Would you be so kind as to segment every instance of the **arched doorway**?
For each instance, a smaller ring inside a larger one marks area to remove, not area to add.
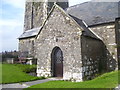
[[[59,47],[55,47],[52,51],[51,56],[51,66],[52,76],[55,77],[63,77],[63,55],[62,51]]]

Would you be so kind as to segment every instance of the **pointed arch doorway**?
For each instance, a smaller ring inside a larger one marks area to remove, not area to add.
[[[63,77],[63,54],[62,50],[58,47],[54,47],[56,48],[53,48],[51,55],[51,72],[53,77]]]

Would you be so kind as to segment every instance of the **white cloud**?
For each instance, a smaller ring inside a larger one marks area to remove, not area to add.
[[[0,33],[3,39],[10,39],[10,38],[15,38],[18,37],[22,33],[23,30],[23,22],[22,21],[18,21],[18,20],[0,20],[0,31],[2,32]],[[17,34],[18,36],[16,36]],[[2,33],[2,34],[1,33]]]
[[[2,42],[1,44],[2,40],[2,35],[1,37],[2,33],[0,30],[0,44],[1,42],[0,47],[0,53],[2,50]],[[0,29],[1,29],[1,28],[0,27]]]
[[[19,26],[22,24],[23,24],[23,23],[16,20],[0,20],[0,25],[3,26],[16,26],[14,27]]]
[[[0,48],[2,45],[2,49],[0,49],[0,51],[5,51],[18,50],[18,39],[17,39],[20,35],[21,33],[22,35],[23,29],[23,24],[18,23],[17,21],[13,22],[14,21],[7,21],[9,22],[6,21],[3,23],[1,24],[3,24],[0,28],[0,39],[1,37],[0,44],[1,42]],[[6,22],[6,24],[4,23]]]
[[[119,2],[120,0],[91,0],[94,2]]]
[[[1,19],[0,22],[0,40],[1,38],[0,43],[1,43],[0,46],[0,52],[3,51],[4,51],[18,50],[18,40],[17,39],[20,35],[21,33],[22,35],[23,29],[23,20],[21,19],[22,20],[16,19],[10,19],[4,20],[6,19]]]
[[[25,10],[24,4],[25,4],[24,2],[26,1],[22,0],[2,0],[2,3],[4,3],[4,5],[12,6],[12,9],[14,9],[14,8],[18,10],[18,13],[14,14],[12,14],[13,11],[11,11],[11,8],[9,9],[9,7],[2,12],[4,10],[0,9],[0,12],[1,10],[0,15],[4,15],[4,19],[3,17],[0,17],[0,52],[2,51],[6,51],[17,50],[18,48],[18,39],[17,39],[23,31],[24,19],[23,20],[24,14],[24,8]],[[12,12],[10,13],[9,11],[10,11]],[[7,16],[8,15],[10,16]]]
[[[20,8],[24,9],[25,4],[25,0],[3,0],[5,1],[1,1],[7,4],[11,5],[16,8]]]

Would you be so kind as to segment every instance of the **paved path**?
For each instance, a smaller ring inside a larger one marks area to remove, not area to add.
[[[14,84],[2,84],[2,87],[1,87],[1,85],[0,85],[0,90],[1,90],[1,88],[21,88],[21,90],[24,88],[26,88],[36,84],[40,84],[40,83],[48,82],[48,81],[53,81],[53,80],[62,80],[62,79],[57,79],[57,78],[49,78],[49,79],[44,79],[44,80],[36,80],[36,81],[31,81],[31,82],[23,82],[21,85],[20,83],[14,83]],[[120,85],[113,90],[120,90]],[[20,89],[19,89],[20,90]]]
[[[40,80],[28,82],[24,82],[20,84],[21,83],[8,84],[2,84],[2,88],[22,88],[20,89],[25,88],[26,88],[36,84],[38,84],[50,81],[56,80],[60,80],[62,79],[50,78],[48,79]]]
[[[116,90],[120,90],[120,85],[117,85],[119,86],[114,89]]]

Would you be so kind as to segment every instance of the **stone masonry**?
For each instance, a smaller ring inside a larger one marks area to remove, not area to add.
[[[21,57],[34,57],[35,55],[35,48],[34,44],[35,42],[35,38],[27,38],[29,39],[24,39],[20,40],[19,45],[19,50],[21,54]]]
[[[104,24],[95,26],[91,27],[93,26],[90,27],[92,31],[94,31],[97,35],[101,37],[102,40],[106,47],[107,62],[107,71],[111,71],[116,69],[119,67],[115,67],[118,65],[116,65],[118,61],[117,58],[117,47],[116,40],[115,27],[115,23],[107,23],[109,24]]]
[[[106,73],[106,67],[107,69],[106,64],[106,58],[105,47],[102,41],[100,40],[95,39],[88,37],[87,37],[83,35],[81,37],[82,42],[81,40],[81,47],[82,53],[81,51],[82,57],[82,68],[83,80],[89,80],[94,78],[100,74],[104,73],[105,71]]]
[[[25,16],[24,25],[24,31],[29,30],[33,28],[36,28],[42,26],[43,23],[47,16],[47,12],[46,5],[44,2],[38,2],[40,3],[36,2],[26,2]]]
[[[54,47],[60,47],[63,52],[64,57],[63,62],[63,78],[66,79],[74,79],[80,81],[82,81],[82,70],[81,65],[82,67],[81,54],[81,43],[80,36],[82,32],[82,29],[76,24],[74,20],[73,20],[61,10],[59,8],[55,7],[54,10],[49,17],[49,18],[46,22],[42,30],[38,36],[37,35],[36,44],[38,46],[36,46],[38,62],[38,68],[37,70],[38,76],[51,76],[51,53]]]
[[[116,33],[116,37],[117,49],[118,62],[118,69],[120,69],[120,18],[117,18],[115,22],[116,27],[115,25]]]

